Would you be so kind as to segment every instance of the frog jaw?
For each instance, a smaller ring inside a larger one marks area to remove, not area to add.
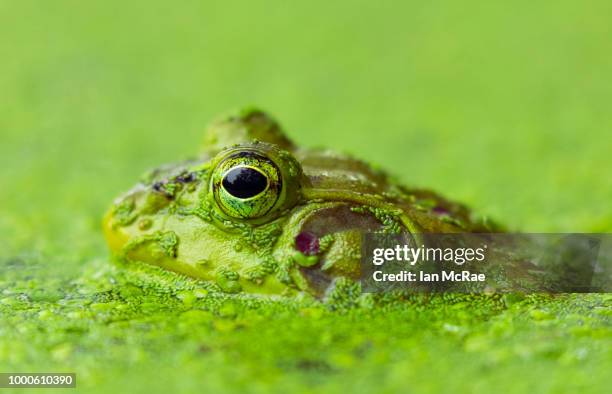
[[[140,230],[135,223],[124,226],[117,226],[112,209],[105,216],[103,223],[104,233],[111,252],[128,266],[138,270],[141,266],[139,262],[158,267],[197,279],[216,283],[222,292],[233,293],[243,291],[248,293],[271,294],[282,294],[288,288],[272,274],[274,268],[269,253],[258,253],[258,248],[270,248],[282,230],[280,223],[272,223],[261,228],[258,234],[249,233],[249,227],[221,228],[212,222],[193,215],[184,216],[172,215],[162,218],[153,219],[153,225],[146,230]]]

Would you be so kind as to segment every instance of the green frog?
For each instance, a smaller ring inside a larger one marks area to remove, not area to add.
[[[492,232],[500,229],[486,220],[476,219],[464,205],[449,200],[431,191],[405,187],[384,172],[348,155],[329,150],[303,148],[295,145],[271,116],[257,109],[248,109],[220,118],[206,129],[200,154],[193,159],[157,168],[149,173],[132,189],[116,200],[104,219],[104,233],[112,252],[128,262],[143,262],[195,278],[216,283],[222,291],[230,293],[243,292],[266,294],[280,294],[303,291],[322,298],[339,278],[355,281],[359,280],[362,233],[402,234],[414,239],[423,233]]]

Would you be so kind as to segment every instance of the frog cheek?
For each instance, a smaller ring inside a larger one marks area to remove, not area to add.
[[[381,226],[375,218],[354,212],[349,204],[338,202],[311,204],[294,211],[287,226],[292,229],[289,233],[282,250],[289,250],[283,254],[288,256],[294,268],[292,277],[296,285],[302,289],[310,292],[319,297],[323,297],[328,289],[332,287],[336,278],[343,277],[358,280],[360,275],[360,257],[362,237],[364,232],[376,231]]]
[[[300,232],[296,237],[290,257],[295,269],[292,277],[298,288],[309,292],[319,297],[324,297],[327,291],[332,288],[336,278],[343,277],[358,281],[360,274],[360,256],[362,233],[356,229],[328,232],[320,238],[316,235],[307,231]]]

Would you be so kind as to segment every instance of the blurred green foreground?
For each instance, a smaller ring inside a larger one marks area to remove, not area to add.
[[[612,365],[612,296],[582,295],[483,298],[453,296],[409,299],[377,306],[359,299],[319,303],[308,299],[271,301],[211,294],[180,277],[159,284],[112,267],[100,231],[100,217],[116,195],[131,186],[146,169],[194,154],[206,124],[219,113],[245,105],[258,105],[274,113],[299,145],[328,147],[352,153],[390,170],[407,184],[433,188],[516,230],[536,232],[612,232],[612,111],[611,5],[610,1],[485,3],[477,1],[383,2],[264,2],[58,1],[0,1],[0,372],[77,372],[78,392],[303,391],[500,392],[604,392],[609,390]]]

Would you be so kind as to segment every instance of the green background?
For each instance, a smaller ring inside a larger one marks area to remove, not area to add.
[[[232,389],[399,389],[489,392],[502,388],[540,392],[600,391],[609,386],[612,363],[609,296],[569,296],[554,300],[536,298],[500,304],[450,300],[429,305],[399,305],[388,311],[269,305],[251,310],[237,300],[224,309],[201,300],[149,314],[144,307],[131,312],[125,326],[112,324],[114,306],[93,308],[86,297],[71,304],[66,284],[88,267],[105,266],[109,258],[100,232],[100,216],[119,192],[128,189],[147,168],[194,155],[206,124],[221,112],[252,104],[274,113],[297,144],[345,150],[388,169],[407,184],[432,188],[518,230],[552,232],[612,231],[612,167],[612,30],[612,4],[608,1],[525,1],[503,2],[463,1],[394,2],[154,1],[0,1],[0,261],[4,266],[1,277],[0,368],[3,372],[47,369],[79,372],[81,388],[97,391],[131,385],[133,391],[168,387]],[[202,324],[182,323],[180,316],[189,308],[210,309]]]

